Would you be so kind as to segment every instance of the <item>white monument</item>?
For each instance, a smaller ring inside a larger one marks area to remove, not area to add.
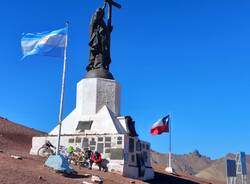
[[[83,150],[90,149],[94,151],[97,150],[103,155],[101,156],[109,161],[108,165],[109,171],[119,172],[121,174],[128,177],[144,180],[152,179],[155,176],[150,162],[150,145],[148,142],[142,141],[137,137],[128,135],[131,134],[129,127],[129,123],[124,116],[120,116],[120,85],[114,80],[98,78],[88,78],[80,81],[77,85],[77,92],[76,107],[62,122],[61,141],[61,145],[64,146],[72,145],[74,147],[82,148]],[[32,144],[31,154],[37,155],[38,150],[48,139],[54,146],[57,143],[58,127],[57,125],[46,137],[33,137]]]
[[[93,151],[97,151],[101,153],[103,158],[108,161],[107,167],[110,172],[117,172],[128,177],[144,180],[154,179],[154,172],[151,166],[150,144],[139,139],[135,129],[134,122],[130,116],[120,116],[120,85],[114,80],[112,75],[109,71],[109,65],[111,61],[110,54],[110,39],[113,28],[111,23],[112,11],[112,6],[119,8],[122,6],[112,0],[105,0],[103,8],[98,8],[91,20],[90,29],[90,57],[86,76],[77,85],[77,90],[76,107],[61,123],[61,138],[60,145],[66,147],[70,145],[85,150],[89,149]],[[33,137],[32,144],[31,154],[37,155],[40,147],[48,140],[54,145],[57,145],[59,130],[59,126],[57,126],[45,137]],[[106,25],[105,16],[105,10],[108,5],[109,9],[108,19]]]

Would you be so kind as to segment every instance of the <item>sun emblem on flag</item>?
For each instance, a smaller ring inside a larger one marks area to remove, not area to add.
[[[46,44],[51,36],[49,35],[48,35],[44,37],[40,40],[39,40],[38,44],[41,45]]]

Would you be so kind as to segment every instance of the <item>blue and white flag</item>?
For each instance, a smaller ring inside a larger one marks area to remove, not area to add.
[[[30,55],[39,55],[57,57],[63,57],[64,55],[64,49],[66,46],[67,28],[63,28],[61,29],[55,30],[51,32],[34,33],[30,33],[24,34],[21,40],[21,45],[23,54],[23,58]]]

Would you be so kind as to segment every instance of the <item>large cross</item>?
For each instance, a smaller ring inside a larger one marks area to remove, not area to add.
[[[121,5],[117,3],[112,0],[104,0],[105,3],[108,3],[109,7],[108,20],[108,25],[111,29],[112,25],[112,8],[113,6],[120,9],[122,6]]]

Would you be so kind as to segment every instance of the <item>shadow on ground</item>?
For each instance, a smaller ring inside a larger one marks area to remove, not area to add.
[[[179,178],[176,176],[171,175],[167,175],[157,172],[155,172],[155,178],[154,180],[148,181],[148,183],[153,184],[167,184],[165,183],[170,184],[198,184],[200,183],[194,182],[180,178]]]
[[[62,174],[63,176],[68,178],[77,179],[88,178],[86,176],[79,174]]]

